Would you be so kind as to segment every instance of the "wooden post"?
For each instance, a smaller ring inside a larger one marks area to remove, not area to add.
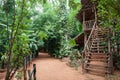
[[[86,27],[85,22],[85,11],[83,11],[83,24],[84,36],[84,48],[87,40],[87,35],[85,31]]]
[[[82,52],[82,72],[84,73],[85,72],[84,69],[84,52]]]
[[[1,69],[3,69],[5,68],[4,60],[1,61],[1,67],[0,65]]]
[[[34,80],[36,80],[36,64],[33,64],[33,76]]]
[[[26,65],[27,65],[26,61],[26,57],[24,57],[24,63],[23,67],[24,73],[24,80],[27,80],[26,73]]]
[[[83,11],[83,30],[84,32],[86,28],[85,23],[85,11]]]
[[[32,74],[30,70],[28,70],[28,74],[29,80],[32,80]]]
[[[110,35],[110,30],[109,28],[108,37],[108,52],[110,56],[110,60],[109,64],[110,70],[109,68],[111,74],[113,71],[113,62],[112,55],[111,48]]]
[[[85,48],[85,44],[87,40],[87,35],[85,31],[86,27],[85,22],[85,11],[83,11],[83,25],[84,37],[84,46]],[[85,69],[84,66],[84,57],[86,56],[84,56],[86,52],[87,51],[83,51],[82,54],[82,70],[84,74],[85,70],[84,72]]]
[[[108,51],[110,54],[111,50],[110,39],[110,30],[108,33]]]
[[[36,64],[33,64],[33,68],[32,73],[29,69],[28,72],[28,74],[29,80],[32,80],[32,74],[33,76],[33,80],[36,80]]]

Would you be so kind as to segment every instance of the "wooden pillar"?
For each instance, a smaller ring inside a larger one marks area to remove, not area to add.
[[[83,32],[85,29],[85,11],[83,11]]]
[[[85,31],[86,27],[85,22],[85,11],[83,11],[83,24],[84,36],[84,48],[87,40],[87,33]]]
[[[85,45],[87,41],[87,34],[88,33],[84,32],[84,48],[85,46]]]
[[[110,31],[109,29],[108,36],[108,53],[111,53],[111,49],[110,40]]]
[[[110,60],[109,65],[110,69],[109,70],[110,73],[113,73],[113,59],[111,49],[111,45],[110,36],[111,32],[109,28],[108,37],[108,52],[110,56]]]
[[[24,76],[24,80],[27,80],[26,69],[27,71],[27,61],[26,57],[24,57],[23,66]]]
[[[85,46],[87,39],[87,35],[85,31],[85,11],[83,11],[83,25],[84,37],[84,49],[85,47]],[[84,50],[82,53],[82,68],[83,74],[85,72],[84,61],[86,50]]]

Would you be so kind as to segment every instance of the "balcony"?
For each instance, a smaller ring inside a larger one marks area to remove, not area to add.
[[[95,20],[90,20],[88,21],[83,21],[83,30],[86,31],[90,31],[93,27]]]

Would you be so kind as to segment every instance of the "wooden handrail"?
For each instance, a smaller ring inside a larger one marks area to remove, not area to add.
[[[84,49],[82,53],[82,68],[83,72],[85,72],[84,65],[84,54],[88,44],[89,40],[90,42],[90,38],[91,38],[94,31],[95,30],[97,21],[95,20],[93,27],[90,34],[86,43],[85,44]]]
[[[97,22],[97,15],[95,5],[93,6],[95,7],[93,7],[95,11],[95,18],[94,25],[93,26],[90,34],[87,41],[86,41],[83,52],[82,53],[82,67],[84,73],[85,69],[84,70],[85,66],[84,65],[85,61],[84,57],[86,48],[88,47],[88,42],[89,44],[90,39],[92,36],[92,35],[94,32],[96,28]],[[84,26],[85,17],[85,13],[83,11],[83,24]]]
[[[83,52],[85,52],[86,49],[89,41],[90,41],[90,37],[91,38],[94,31],[95,30],[97,21],[95,20],[93,27],[90,34],[86,43],[85,44]]]

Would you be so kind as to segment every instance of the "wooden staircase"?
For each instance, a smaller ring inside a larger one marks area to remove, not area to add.
[[[84,72],[86,72],[92,74],[103,76],[105,76],[107,74],[111,74],[112,72],[112,67],[113,69],[112,62],[112,57],[110,52],[110,48],[109,33],[109,29],[101,28],[97,26],[96,25],[96,21],[93,26],[93,29],[92,29],[87,41],[84,47],[84,51],[83,56],[84,60],[83,61],[83,68]]]

